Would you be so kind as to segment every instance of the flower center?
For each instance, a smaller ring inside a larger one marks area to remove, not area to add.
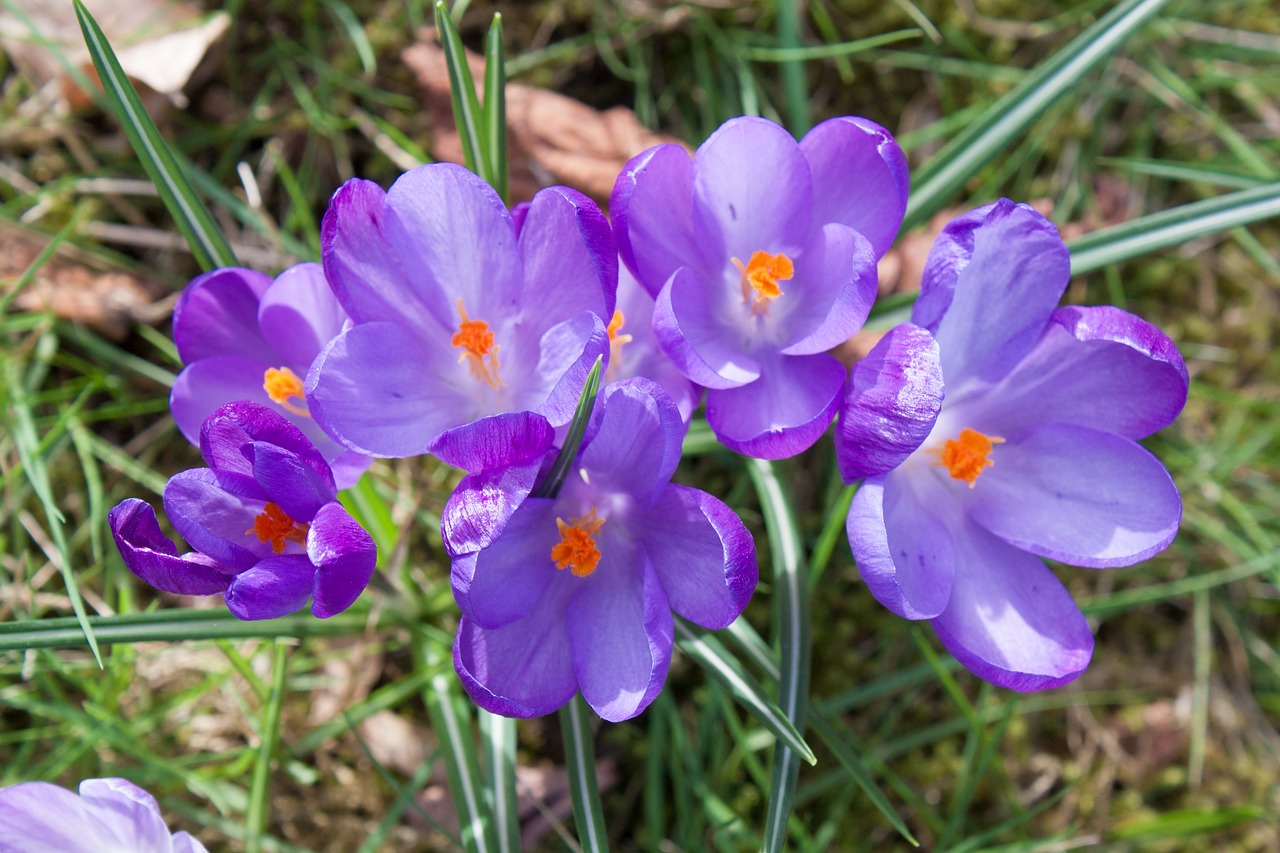
[[[744,305],[751,301],[751,314],[756,315],[764,314],[767,310],[769,302],[783,294],[778,282],[790,280],[794,274],[794,265],[791,259],[785,254],[772,255],[763,251],[755,251],[745,265],[736,257],[731,260],[741,273],[740,283]]]
[[[293,414],[304,417],[309,417],[309,412],[306,407],[303,382],[289,367],[273,368],[266,369],[264,374],[263,389],[272,401]],[[294,398],[300,401],[300,405],[290,401]]]
[[[273,552],[277,554],[283,553],[287,541],[304,544],[309,530],[309,524],[296,522],[289,516],[274,502],[266,502],[262,512],[255,517],[253,527],[245,531],[246,534],[256,535],[260,542],[270,542]]]
[[[941,450],[935,448],[929,451],[939,456],[937,463],[946,468],[953,479],[966,481],[970,488],[974,487],[979,476],[985,469],[994,466],[994,461],[989,457],[995,444],[1003,443],[1005,439],[995,436],[988,436],[976,430],[965,427],[956,439],[947,439]]]
[[[493,388],[505,386],[498,374],[500,367],[498,356],[499,347],[495,342],[494,335],[485,321],[470,319],[464,306],[462,298],[458,298],[457,305],[460,316],[459,331],[451,337],[451,345],[462,350],[458,363],[467,362],[471,376],[485,382]]]
[[[622,347],[633,340],[633,336],[629,334],[620,334],[625,322],[625,316],[621,310],[616,309],[607,328],[610,344],[609,372],[615,372],[620,362]]]
[[[572,574],[578,577],[590,576],[595,570],[601,557],[601,553],[592,537],[606,521],[602,518],[598,518],[594,507],[588,515],[566,521],[558,517],[556,522],[562,540],[551,549],[550,555],[557,569],[571,568]]]

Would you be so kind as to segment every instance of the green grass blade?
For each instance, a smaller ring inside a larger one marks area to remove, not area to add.
[[[575,696],[559,713],[573,807],[575,827],[580,847],[588,853],[608,851],[607,831],[605,825],[596,775],[593,736],[585,703],[579,694]]]
[[[593,410],[600,382],[602,367],[602,357],[597,357],[585,382],[572,420],[569,425],[564,443],[544,482],[534,493],[534,497],[556,497],[576,458]]]
[[[288,645],[276,640],[271,689],[263,712],[260,731],[260,742],[252,778],[245,821],[245,833],[244,844],[246,853],[259,853],[263,848],[263,837],[269,806],[269,783],[271,776],[272,757],[279,739],[281,718],[286,690],[288,662]]]
[[[105,35],[80,0],[74,0],[74,8],[88,49],[109,101],[133,148],[201,268],[207,270],[221,266],[234,266],[238,261],[207,208],[195,193],[176,159],[145,109],[140,98],[121,66]]]
[[[495,13],[487,36],[485,56],[484,111],[487,142],[486,149],[489,159],[490,182],[503,200],[509,204],[509,166],[508,162],[505,93],[506,80],[502,17],[500,13]]]
[[[436,24],[450,77],[453,111],[467,167],[492,185],[493,181],[489,167],[490,160],[486,152],[485,118],[481,110],[462,40],[443,0],[439,0],[435,5]]]
[[[876,808],[881,812],[899,834],[914,846],[919,847],[919,842],[910,831],[891,802],[875,782],[864,766],[861,758],[846,739],[842,737],[822,715],[815,713],[810,718],[809,725]]]
[[[502,853],[517,853],[521,849],[520,824],[516,792],[516,762],[517,728],[516,720],[479,710],[479,732],[484,743],[486,777],[490,786],[491,806],[497,833],[497,849]]]
[[[782,80],[788,128],[795,137],[800,138],[808,131],[811,125],[808,88],[806,82],[806,69],[802,58],[789,57],[781,60],[780,69]],[[795,50],[801,48],[799,3],[781,2],[774,5],[777,18],[777,35],[779,46],[784,50]]]

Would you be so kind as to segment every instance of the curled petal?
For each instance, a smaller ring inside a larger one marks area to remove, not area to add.
[[[252,442],[267,443],[294,454],[317,476],[332,484],[332,474],[324,457],[298,427],[274,411],[258,403],[240,400],[223,405],[206,420],[201,429],[200,446],[201,452],[210,468],[226,473],[252,474],[252,460],[246,446]]]
[[[838,224],[829,224],[819,229],[795,262],[794,284],[774,308],[779,310],[778,323],[781,340],[792,342],[779,350],[786,355],[806,355],[826,352],[846,340],[858,331],[866,320],[877,292],[878,280],[876,261],[871,245],[858,233]]]
[[[269,360],[274,354],[272,347],[261,335],[257,321],[259,301],[272,282],[270,277],[253,270],[236,267],[214,269],[197,277],[184,290],[174,309],[173,331],[175,343],[183,363],[188,364],[203,358],[232,354]]]
[[[843,396],[846,375],[844,367],[833,357],[822,354],[810,356],[777,356],[762,368],[759,380],[738,388],[709,390],[707,396],[707,420],[720,441],[735,452],[759,458],[780,459],[796,455],[814,444],[827,429]]]
[[[625,165],[614,186],[610,203],[620,257],[644,288],[655,297],[677,268],[693,263],[700,257],[692,220],[693,168],[689,153],[679,145],[665,144],[649,149],[634,157]]]
[[[151,794],[130,782],[122,778],[85,779],[78,788],[80,798],[95,823],[94,833],[105,846],[113,841],[141,851],[170,849],[170,834],[155,799]],[[8,841],[3,836],[0,841]]]
[[[246,534],[255,527],[255,519],[262,510],[263,502],[242,496],[227,488],[227,480],[237,475],[224,475],[210,469],[192,469],[173,476],[166,485],[163,496],[165,509],[171,523],[192,547],[215,563],[235,572],[246,570],[272,551],[270,546]]]
[[[202,425],[221,405],[238,400],[254,401],[262,404],[270,404],[270,399],[263,387],[264,373],[270,364],[255,358],[238,355],[223,355],[204,358],[188,365],[176,377],[170,393],[170,409],[179,428],[190,442],[199,446]]]
[[[653,330],[663,351],[691,381],[709,388],[734,388],[753,381],[759,377],[761,369],[758,359],[747,352],[739,336],[720,319],[723,314],[718,303],[718,290],[690,268],[685,267],[677,270],[658,295],[653,317]]]
[[[307,556],[315,569],[314,577],[312,613],[319,618],[327,618],[342,612],[352,605],[368,585],[376,566],[377,550],[372,538],[357,521],[336,501],[323,506],[316,514],[311,522],[307,538]]]
[[[321,508],[336,498],[336,488],[331,474],[326,478],[309,466],[296,454],[266,442],[254,442],[248,446],[252,456],[254,478],[262,487],[270,499],[292,518],[300,522],[310,521]]]
[[[108,512],[108,521],[114,539],[127,567],[140,578],[155,588],[179,594],[194,595],[207,595],[225,592],[232,575],[198,553],[194,553],[179,557],[174,543],[162,534],[152,507],[139,499],[127,499]]]
[[[596,359],[602,356],[607,359],[609,344],[607,329],[599,316],[591,312],[583,312],[569,320],[556,324],[542,335],[539,345],[539,358],[536,370],[522,396],[527,406],[547,418],[553,427],[560,427],[571,420],[588,375]]]
[[[449,465],[471,472],[481,472],[499,468],[525,465],[530,462],[538,463],[550,448],[555,435],[554,430],[546,418],[536,413],[526,411],[493,415],[443,432],[431,445],[430,452]]]
[[[305,554],[285,554],[266,557],[251,568],[236,575],[226,592],[227,607],[237,618],[248,621],[276,618],[294,613],[303,607],[312,593],[315,568]]]
[[[524,299],[537,305],[538,316],[549,324],[568,320],[585,309],[604,317],[612,316],[616,297],[618,258],[612,231],[607,220],[593,201],[575,190],[565,187],[551,187],[538,191],[522,220],[519,243],[524,275]]]

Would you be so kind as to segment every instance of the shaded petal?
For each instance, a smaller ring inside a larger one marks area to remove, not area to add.
[[[800,143],[811,170],[814,192],[812,225],[815,229],[827,223],[836,222],[853,228],[869,240],[877,258],[884,255],[898,233],[905,212],[909,186],[908,164],[901,149],[887,129],[865,118],[845,116],[827,120],[810,130]]]
[[[153,795],[121,777],[83,780],[78,788],[81,799],[96,825],[96,834],[107,849],[125,849],[143,851],[167,851],[171,848],[170,835]]]
[[[342,490],[354,487],[373,462],[373,458],[357,451],[347,449],[337,445],[340,451],[337,456],[329,461],[336,488]]]
[[[934,618],[944,610],[949,599],[956,568],[951,532],[930,508],[940,505],[931,496],[918,494],[917,485],[903,470],[886,475],[868,477],[859,487],[854,497],[846,523],[846,531],[860,575],[878,601],[897,615],[914,620]]]
[[[655,297],[678,267],[697,262],[700,256],[692,221],[693,167],[688,151],[676,144],[665,144],[651,148],[632,158],[623,168],[612,191],[610,207],[620,257],[644,288]]]
[[[525,616],[540,600],[545,589],[557,573],[550,555],[553,548],[560,541],[553,501],[546,499],[530,499],[520,506],[492,544],[480,551],[454,560],[451,572],[451,582],[455,598],[462,612],[482,628],[496,629]]]
[[[993,381],[1005,375],[1029,352],[1041,336],[1066,287],[1069,276],[1069,254],[1054,225],[1030,207],[1003,199],[952,221],[943,229],[926,262],[920,299],[913,310],[912,321],[932,331],[941,348],[943,373],[953,393],[970,378]]]
[[[1159,460],[1131,439],[1083,427],[1056,423],[1033,426],[998,446],[992,454],[994,465],[981,475],[974,488],[959,490],[972,518],[1011,545],[1053,559],[1079,566],[1104,567],[1134,564],[1163,550],[1175,537],[1181,518],[1181,502],[1176,486]]]
[[[336,498],[336,490],[331,476],[327,479],[320,476],[305,464],[297,455],[268,443],[254,442],[248,446],[253,462],[255,479],[263,488],[272,502],[276,503],[285,513],[297,522],[309,522],[322,507]]]
[[[1056,687],[1076,679],[1089,665],[1094,644],[1087,622],[1064,586],[1047,566],[1036,557],[1011,546],[973,524],[964,524],[956,531],[955,546],[957,569],[947,609],[931,623],[944,645],[969,671],[996,685],[1022,692]]]
[[[788,355],[806,355],[824,352],[844,342],[860,329],[866,320],[878,290],[878,275],[875,256],[870,244],[859,234],[842,225],[830,224],[820,229],[795,261],[795,275],[784,295],[782,305],[770,306],[785,309],[777,318],[781,340],[791,342],[780,351]]]
[[[618,335],[631,337],[629,341],[619,343],[618,339],[611,340],[611,357],[603,381],[607,383],[642,376],[657,382],[674,401],[684,421],[688,422],[697,404],[700,390],[683,375],[676,366],[661,350],[653,330],[654,299],[639,284],[626,267],[620,269],[617,311],[622,314],[622,324],[616,331]]]
[[[618,538],[606,539],[602,544],[600,565],[570,600],[565,619],[572,652],[574,671],[584,699],[605,720],[616,722],[634,717],[643,711],[661,691],[670,663],[674,629],[671,610],[661,584],[652,567],[642,557],[634,547],[626,548]]]
[[[225,404],[215,411],[202,426],[200,444],[201,452],[210,468],[224,472],[252,475],[251,458],[245,446],[252,442],[265,442],[294,453],[319,476],[331,482],[331,474],[322,454],[298,427],[272,409],[255,402],[240,400]]]
[[[299,263],[283,271],[263,295],[258,312],[259,327],[263,336],[281,360],[274,367],[287,365],[300,376],[305,376],[313,359],[328,341],[340,333],[348,317],[326,280],[322,265],[315,263]]]
[[[707,420],[720,441],[735,452],[759,458],[780,459],[796,455],[814,444],[830,424],[841,401],[846,375],[845,368],[833,357],[823,354],[810,356],[777,356],[763,367],[759,379],[743,387],[721,390],[709,390],[707,394]]]
[[[701,490],[670,484],[663,491],[657,503],[635,524],[641,543],[660,581],[670,607],[680,616],[708,629],[719,629],[727,626],[741,613],[750,599],[758,580],[757,556],[753,538],[739,517],[723,502]]]
[[[607,329],[599,317],[592,312],[583,312],[572,319],[553,326],[542,335],[538,349],[539,357],[535,371],[523,382],[518,394],[521,405],[530,407],[548,420],[553,427],[563,426],[571,420],[587,377],[596,359],[603,356],[607,359],[609,344]]]
[[[842,477],[846,483],[865,477],[884,473],[900,465],[929,437],[941,409],[944,396],[939,347],[927,330],[905,322],[890,330],[865,357],[854,365],[837,423],[835,439],[836,458]]]
[[[268,406],[272,402],[263,387],[264,373],[270,364],[255,358],[236,355],[205,357],[187,366],[176,377],[170,393],[170,408],[180,430],[192,444],[199,445],[201,429],[205,420],[224,404],[238,400],[250,400]]]
[[[193,469],[176,474],[167,482],[163,495],[164,507],[171,523],[190,545],[214,562],[235,571],[248,569],[271,552],[271,546],[248,535],[258,514],[262,511],[263,502],[235,494],[224,487],[223,476],[211,469]]]
[[[368,585],[376,566],[377,550],[373,539],[358,522],[348,514],[341,504],[333,502],[321,508],[313,517],[307,537],[307,556],[315,568],[311,613],[319,618],[327,618],[342,612],[352,605]]]
[[[208,357],[233,354],[270,360],[274,351],[260,333],[257,322],[259,301],[271,283],[270,277],[256,271],[235,266],[212,270],[197,277],[184,290],[174,308],[173,333],[175,344],[184,365]]]
[[[636,496],[647,507],[669,482],[680,460],[685,426],[674,403],[659,386],[647,379],[638,378],[609,385],[602,395],[600,423],[590,442],[581,453],[578,465],[590,471],[592,487]]]
[[[61,853],[101,853],[105,841],[116,839],[104,839],[87,805],[75,794],[59,786],[43,782],[27,782],[0,789],[0,851],[7,853],[28,853],[32,851],[57,851]]]
[[[496,629],[484,629],[464,615],[460,620],[453,650],[455,667],[467,693],[479,706],[492,713],[523,718],[540,716],[558,709],[571,699],[578,688],[566,627],[565,608],[569,594],[576,588],[573,576],[561,575],[548,584],[542,596],[524,617]]]
[[[575,190],[565,187],[550,187],[540,191],[534,196],[521,228],[519,250],[523,263],[524,299],[527,312],[535,313],[546,325],[567,320],[589,309],[602,317],[610,317],[614,309],[617,280],[618,255],[609,223],[593,200]]]
[[[226,602],[231,613],[241,620],[251,621],[276,618],[294,613],[303,607],[312,593],[315,568],[305,554],[285,554],[267,557],[249,569],[235,576],[226,593]]]
[[[745,335],[723,319],[725,313],[717,302],[722,289],[710,284],[691,269],[686,267],[678,270],[658,295],[654,311],[653,330],[663,351],[690,380],[709,388],[733,388],[753,381],[760,376],[761,364],[745,348]]]
[[[206,595],[224,592],[231,580],[231,575],[195,552],[179,558],[175,544],[162,534],[152,506],[139,499],[126,499],[108,512],[108,521],[113,537],[126,566],[136,575],[155,588],[179,594]]]

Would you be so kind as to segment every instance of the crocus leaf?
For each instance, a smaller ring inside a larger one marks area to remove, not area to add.
[[[497,849],[502,853],[517,853],[521,850],[520,823],[516,793],[516,762],[517,724],[515,719],[495,715],[481,709],[479,713],[479,727],[484,749],[486,780],[489,786],[490,799],[497,836]]]
[[[603,816],[596,774],[593,736],[585,703],[580,694],[575,696],[559,712],[577,836],[581,849],[589,853],[608,850],[607,831]]]
[[[599,387],[602,368],[602,358],[598,356],[584,384],[575,412],[567,431],[565,441],[544,482],[534,493],[534,497],[556,497],[575,460],[593,411]]]
[[[505,96],[506,79],[502,21],[501,13],[495,13],[487,36],[485,53],[484,110],[486,137],[486,149],[489,161],[489,181],[502,199],[508,203],[509,167],[507,156],[507,138]]]
[[[463,150],[466,167],[493,186],[493,177],[490,173],[490,159],[486,150],[485,117],[481,110],[462,40],[443,0],[435,3],[435,20],[450,77],[452,107]]]

